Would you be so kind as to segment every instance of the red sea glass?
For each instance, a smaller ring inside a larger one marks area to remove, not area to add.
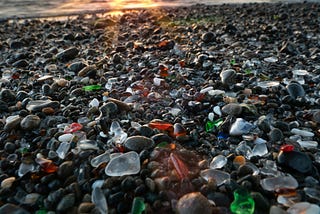
[[[177,155],[173,153],[171,153],[170,156],[170,161],[173,163],[174,167],[180,178],[181,179],[187,178],[188,177],[188,173],[189,171],[187,167],[183,162],[184,161],[181,161]]]
[[[81,130],[83,126],[81,124],[77,123],[71,123],[70,125],[65,128],[64,133],[71,133]]]

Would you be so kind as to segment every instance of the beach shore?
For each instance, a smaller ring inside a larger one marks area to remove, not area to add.
[[[319,178],[320,156],[319,148],[320,98],[320,3],[251,3],[247,4],[197,5],[190,7],[159,8],[121,11],[113,14],[85,14],[66,17],[56,17],[36,19],[11,19],[2,21],[0,31],[0,173],[0,213],[86,213],[201,213],[301,213],[305,211],[319,213],[320,191]]]

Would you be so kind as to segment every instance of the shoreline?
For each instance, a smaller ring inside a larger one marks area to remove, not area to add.
[[[50,12],[47,15],[48,11],[53,11],[51,10],[45,11],[41,13],[37,13],[37,15],[25,15],[27,14],[17,16],[13,15],[9,16],[0,17],[0,23],[3,22],[11,20],[37,19],[53,18],[62,17],[69,18],[67,17],[81,16],[99,14],[107,14],[115,12],[120,12],[140,10],[157,9],[164,9],[184,7],[192,7],[198,5],[216,6],[221,5],[230,5],[253,4],[293,4],[316,3],[320,3],[320,2],[316,2],[311,0],[307,0],[304,2],[299,1],[299,0],[291,2],[284,1],[278,0],[268,2],[263,0],[260,2],[248,2],[240,3],[236,2],[224,3],[197,4],[188,4],[184,6],[179,4],[175,5],[167,5],[147,7],[148,8],[139,7],[112,9],[111,8],[91,10],[84,10],[72,12],[64,12],[60,13],[56,11],[57,12]]]

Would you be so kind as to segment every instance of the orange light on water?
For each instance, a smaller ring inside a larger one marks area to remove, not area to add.
[[[110,2],[110,5],[111,9],[131,9],[144,8],[157,7],[158,5],[158,3],[157,3],[152,0],[134,0],[136,1],[128,0],[114,0]]]

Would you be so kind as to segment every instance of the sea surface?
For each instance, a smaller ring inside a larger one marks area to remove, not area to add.
[[[210,5],[215,4],[243,3],[256,2],[260,3],[265,2],[302,2],[305,0],[0,0],[0,19],[5,19],[18,17],[45,17],[65,15],[72,15],[84,13],[90,13],[102,11],[102,12],[107,11],[126,9],[133,9],[149,7],[182,6],[186,6],[196,4],[206,4]],[[306,0],[309,2],[320,2],[320,0]]]

